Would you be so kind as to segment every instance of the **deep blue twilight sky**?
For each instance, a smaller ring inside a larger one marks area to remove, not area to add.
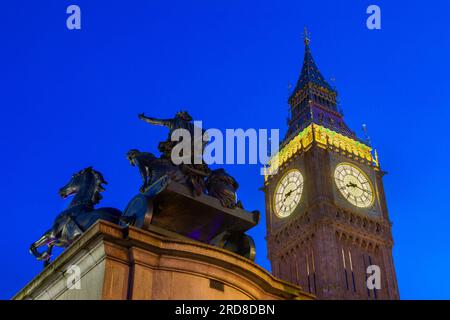
[[[450,213],[448,208],[450,176],[448,130],[450,123],[450,32],[450,1],[301,1],[125,1],[48,0],[44,1],[3,1],[0,11],[0,41],[1,173],[0,298],[9,298],[38,273],[42,267],[28,252],[29,245],[51,226],[53,219],[69,203],[58,198],[57,190],[66,183],[72,173],[90,165],[102,172],[109,183],[101,205],[123,209],[140,184],[139,173],[126,162],[125,153],[132,147],[156,152],[157,141],[167,138],[165,128],[152,127],[137,120],[136,113],[143,112],[159,117],[170,117],[184,107],[207,127],[224,128],[279,128],[285,133],[287,112],[287,83],[296,83],[303,57],[302,31],[305,25],[310,29],[314,58],[326,79],[334,77],[348,125],[361,135],[361,123],[367,123],[373,143],[378,150],[382,166],[389,173],[384,179],[395,242],[394,252],[401,297],[405,299],[450,298]],[[247,208],[264,211],[263,193],[257,189],[263,184],[258,165],[226,167],[240,182],[239,196]],[[77,3],[82,9],[82,31],[69,31],[66,27],[66,7]],[[382,9],[382,31],[371,31],[366,28],[366,7],[377,3]],[[265,219],[251,233],[257,240],[257,262],[268,269],[264,239]]]

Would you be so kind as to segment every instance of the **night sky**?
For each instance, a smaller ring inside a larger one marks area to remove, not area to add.
[[[307,25],[311,33],[311,48],[316,62],[326,79],[334,78],[347,124],[362,137],[361,125],[366,122],[373,144],[378,151],[382,168],[389,173],[384,180],[395,243],[394,254],[401,299],[450,299],[450,235],[449,184],[450,178],[448,129],[450,116],[449,88],[450,52],[449,1],[397,1],[177,1],[45,1],[7,1],[1,5],[0,34],[1,180],[1,229],[0,298],[10,298],[43,268],[28,252],[28,246],[50,227],[55,216],[68,205],[68,200],[60,199],[57,192],[75,172],[90,165],[102,172],[108,183],[100,206],[112,206],[122,209],[137,192],[141,182],[137,170],[128,164],[125,155],[129,149],[136,148],[157,153],[157,143],[167,137],[167,129],[154,127],[137,120],[139,112],[168,119],[181,109],[186,109],[207,128],[280,129],[283,137],[286,128],[288,84],[297,82],[303,58],[302,29]],[[238,194],[247,209],[261,211],[263,218],[260,224],[250,232],[257,244],[257,263],[268,269],[270,265],[266,257],[264,203],[259,165],[231,165],[225,167],[240,183]],[[80,5],[82,14],[82,30],[72,32],[66,28],[66,8],[71,4]],[[380,5],[382,15],[382,30],[366,29],[366,8],[371,4]]]

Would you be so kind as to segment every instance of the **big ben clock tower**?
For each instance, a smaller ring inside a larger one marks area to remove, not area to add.
[[[291,110],[286,137],[281,144],[279,153],[271,161],[266,172],[264,186],[266,209],[268,253],[274,276],[299,285],[320,299],[399,299],[397,283],[392,253],[393,241],[382,180],[384,173],[380,167],[376,153],[367,142],[360,140],[344,122],[343,115],[337,107],[337,91],[327,83],[314,62],[310,48],[309,39],[305,35],[305,52],[302,70],[297,84],[288,100]],[[367,288],[367,278],[373,274],[366,272],[369,266],[379,266],[380,288]]]

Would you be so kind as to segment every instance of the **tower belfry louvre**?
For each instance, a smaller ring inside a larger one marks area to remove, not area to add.
[[[360,140],[346,124],[338,106],[338,91],[327,82],[314,61],[307,32],[305,32],[305,49],[302,69],[297,83],[288,100],[291,111],[287,133],[278,153],[270,161],[265,177],[263,189],[265,193],[268,255],[274,275],[284,280],[300,285],[308,292],[314,294],[320,299],[398,299],[399,295],[392,253],[393,241],[382,179],[385,172],[380,168],[377,154],[368,143]],[[367,272],[369,266],[379,267],[380,288],[374,289],[367,285],[367,279],[373,274]]]

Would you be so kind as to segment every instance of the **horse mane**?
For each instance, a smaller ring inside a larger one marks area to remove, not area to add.
[[[89,173],[89,171],[93,175],[95,180],[95,184],[92,197],[91,200],[93,204],[93,205],[98,204],[103,197],[102,198],[101,192],[104,192],[105,190],[103,186],[103,184],[107,184],[102,174],[99,172],[93,169],[93,167],[87,167],[79,172],[79,174]]]

